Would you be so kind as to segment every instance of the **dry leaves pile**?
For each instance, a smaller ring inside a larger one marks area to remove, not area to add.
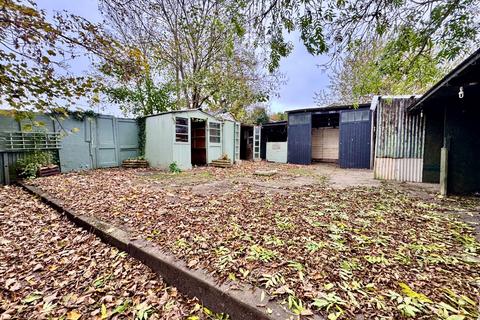
[[[167,251],[186,261],[190,268],[202,267],[216,275],[220,281],[230,280],[237,285],[248,283],[261,287],[285,305],[294,313],[307,316],[313,313],[325,315],[330,319],[348,319],[360,314],[366,319],[431,318],[454,320],[475,319],[479,316],[478,305],[480,278],[480,249],[469,226],[444,213],[445,208],[437,204],[426,203],[392,187],[335,189],[328,188],[320,184],[287,188],[287,193],[272,193],[249,183],[231,183],[220,193],[194,194],[190,183],[173,190],[167,182],[161,189],[157,180],[139,179],[143,171],[112,169],[72,174],[36,180],[34,183],[49,193],[61,199],[80,213],[89,214],[128,230],[137,235],[158,243]],[[212,174],[210,181],[232,178],[237,174],[248,176],[254,164],[245,169],[223,170],[225,176]]]
[[[175,288],[168,287],[148,268],[112,247],[104,244],[96,237],[74,226],[63,218],[58,213],[17,187],[1,187],[0,192],[0,319],[63,319],[68,320],[89,319],[183,319],[190,316],[194,319],[206,318],[195,300],[189,300],[179,294]]]

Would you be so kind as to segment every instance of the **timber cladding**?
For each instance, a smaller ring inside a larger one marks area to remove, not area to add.
[[[312,150],[312,115],[309,111],[304,113],[292,113],[288,115],[288,148],[287,146],[288,154],[288,162],[298,164],[311,164]]]
[[[312,159],[319,160],[336,161],[339,157],[339,128],[322,127],[320,128],[312,128]]]

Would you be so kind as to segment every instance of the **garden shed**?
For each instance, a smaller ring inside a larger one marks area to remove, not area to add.
[[[313,161],[330,162],[337,163],[343,168],[371,168],[372,128],[373,124],[369,104],[361,104],[357,106],[351,105],[331,105],[324,107],[301,109],[288,111],[288,163],[309,164]]]
[[[423,95],[409,106],[409,112],[413,115],[425,117],[425,132],[423,174],[423,182],[440,182],[441,194],[471,194],[480,192],[480,144],[478,119],[480,118],[480,49],[479,49],[460,64]]]
[[[190,169],[194,166],[206,165],[226,154],[232,162],[238,161],[240,157],[240,123],[217,117],[198,109],[187,109],[160,113],[146,117],[145,124],[146,139],[145,144],[145,157],[153,167],[168,168],[171,163],[176,163],[180,169]]]

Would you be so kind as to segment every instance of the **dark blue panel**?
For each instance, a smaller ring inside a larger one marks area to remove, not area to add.
[[[370,168],[371,142],[371,112],[367,109],[363,110],[342,111],[340,122],[340,139],[339,162],[341,168]]]
[[[311,113],[294,113],[288,115],[288,162],[296,164],[311,164],[311,123],[312,125],[311,117]]]

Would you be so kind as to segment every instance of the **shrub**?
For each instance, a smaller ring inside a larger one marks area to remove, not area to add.
[[[171,173],[181,173],[181,169],[178,166],[176,162],[172,162],[169,166],[169,169]]]
[[[53,163],[53,158],[50,152],[44,151],[34,151],[25,154],[22,158],[18,159],[16,163],[17,168],[20,172],[20,175],[25,178],[35,178],[40,167],[49,165]]]

